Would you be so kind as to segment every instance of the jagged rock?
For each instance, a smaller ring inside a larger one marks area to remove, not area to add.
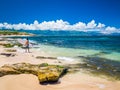
[[[47,82],[45,81],[50,82],[54,82],[58,80],[60,75],[60,73],[56,72],[41,72],[43,73],[39,72],[38,74],[38,78],[40,82]]]
[[[58,81],[58,80],[63,73],[64,71],[65,73],[65,69],[61,67],[57,66],[48,66],[47,68],[43,67],[45,68],[42,67],[42,71],[38,72],[38,78],[40,82],[47,82],[45,81],[51,82]]]
[[[12,74],[27,74],[25,73],[29,74],[33,74],[39,77],[38,78],[38,79],[40,83],[47,82],[53,82],[58,81],[58,80],[65,71],[66,69],[64,67],[56,65],[49,65],[45,63],[43,64],[35,65],[27,63],[18,63],[16,64],[9,65],[5,65],[1,67],[0,68],[0,76],[2,76]]]

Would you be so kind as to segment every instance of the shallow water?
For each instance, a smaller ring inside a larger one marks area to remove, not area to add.
[[[41,51],[46,53],[52,56],[59,57],[67,57],[74,58],[78,56],[90,56],[104,58],[110,60],[116,61],[120,61],[120,36],[32,36],[34,37],[29,37],[30,41],[30,42],[35,43],[37,43],[37,45],[33,45],[33,47],[41,52]],[[27,37],[21,37],[20,38],[24,39]]]

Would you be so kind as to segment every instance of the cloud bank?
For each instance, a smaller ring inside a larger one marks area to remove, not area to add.
[[[96,23],[95,20],[93,20],[87,23],[81,22],[76,23],[71,25],[69,22],[61,20],[51,21],[45,21],[40,23],[36,20],[31,24],[22,23],[16,24],[11,24],[4,22],[6,23],[0,23],[0,29],[9,29],[22,30],[20,29],[27,30],[52,30],[56,31],[63,30],[69,30],[74,31],[72,30],[79,31],[87,32],[92,31],[97,31],[104,34],[119,33],[120,33],[120,29],[114,28],[116,27],[107,26],[104,24],[100,23]]]

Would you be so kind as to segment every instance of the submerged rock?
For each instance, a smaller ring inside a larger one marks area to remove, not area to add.
[[[120,80],[120,62],[118,61],[113,60],[99,57],[91,56],[86,56],[88,57],[83,56],[79,56],[76,58],[82,58],[84,63],[79,65],[80,68],[81,66],[82,69],[86,69],[85,70],[90,72],[98,76],[99,75],[104,75],[111,78],[115,79]],[[75,69],[73,68],[72,68],[73,70]],[[74,65],[77,66],[78,66],[78,65]]]
[[[56,65],[49,65],[45,63],[43,64],[35,65],[27,63],[18,63],[16,64],[9,65],[5,65],[1,67],[0,68],[0,76],[2,76],[12,74],[33,74],[39,77],[38,78],[38,79],[40,83],[49,82],[53,82],[58,81],[62,74],[63,75],[65,71],[66,73],[66,69],[64,67]]]

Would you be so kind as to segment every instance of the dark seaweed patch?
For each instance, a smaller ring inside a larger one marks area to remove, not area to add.
[[[105,75],[116,79],[120,80],[120,62],[119,61],[115,61],[103,58],[97,57],[91,57],[93,56],[89,57],[79,56],[78,57],[83,59],[84,63],[82,63],[74,65],[69,66],[69,67],[73,67],[73,70],[77,69],[75,68],[80,68],[85,69],[90,72],[97,75]]]

